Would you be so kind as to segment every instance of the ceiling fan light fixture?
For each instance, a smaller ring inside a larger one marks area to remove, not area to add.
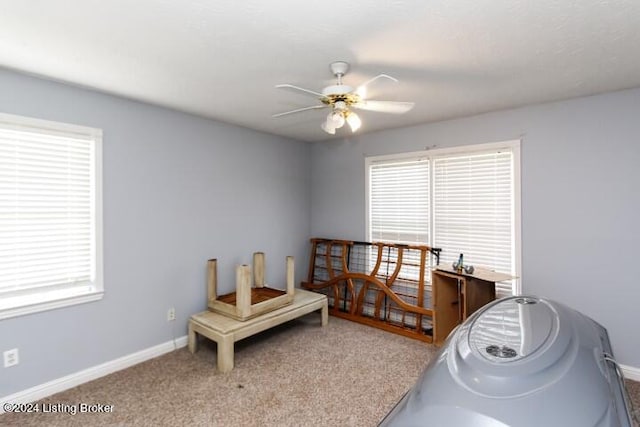
[[[349,112],[349,113],[346,118],[346,120],[350,127],[352,132],[355,133],[361,127],[362,123],[360,118],[357,114],[353,112]]]
[[[331,125],[328,124],[328,121],[324,121],[321,125],[322,130],[327,133],[333,135],[335,134],[335,128]]]
[[[330,118],[331,122],[334,128],[341,128],[345,123],[345,119],[342,113],[340,112],[334,112],[330,115],[331,119]]]
[[[347,110],[347,104],[345,101],[339,100],[334,103],[334,110],[339,111],[343,111]]]

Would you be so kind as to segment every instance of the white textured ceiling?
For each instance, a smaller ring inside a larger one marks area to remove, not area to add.
[[[524,105],[640,86],[640,0],[404,0],[387,1],[211,0],[0,0],[0,66],[19,70],[197,114],[275,134],[310,141],[330,138],[319,128],[326,111],[316,110],[276,119],[271,114],[314,104],[315,99],[274,87],[278,83],[289,83],[317,90],[334,82],[327,65],[334,60],[347,60],[353,67],[344,82],[353,86],[377,74],[388,73],[400,79],[399,85],[384,81],[370,88],[371,98],[417,102],[414,110],[402,116],[362,111],[363,132],[422,123]],[[349,134],[345,126],[335,137]]]

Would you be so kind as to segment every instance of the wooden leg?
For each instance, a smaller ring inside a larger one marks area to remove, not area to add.
[[[323,327],[327,325],[328,323],[328,305],[326,301],[322,307],[321,312],[322,325]]]
[[[234,343],[232,334],[221,338],[217,343],[217,365],[219,372],[224,373],[229,372],[233,369],[234,365]]]
[[[191,324],[192,323],[189,323],[188,330],[188,346],[189,350],[192,354],[198,351],[198,337],[193,328]]]

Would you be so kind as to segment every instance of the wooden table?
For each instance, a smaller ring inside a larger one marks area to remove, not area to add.
[[[459,273],[451,269],[439,268],[432,271],[432,282],[434,319],[433,342],[437,345],[441,345],[453,329],[478,309],[495,299],[495,282],[515,279],[511,275],[480,268],[476,268],[473,274],[468,274],[464,272]]]
[[[209,311],[201,312],[190,317],[188,328],[188,342],[189,350],[193,353],[197,351],[197,334],[207,337],[217,343],[217,366],[219,371],[224,373],[232,370],[234,366],[234,343],[240,340],[317,310],[321,311],[322,327],[328,323],[328,304],[326,295],[295,288],[294,298],[292,303],[283,307],[244,321],[239,321],[221,314]]]

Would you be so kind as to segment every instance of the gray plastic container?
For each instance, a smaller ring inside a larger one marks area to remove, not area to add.
[[[632,425],[623,382],[613,358],[607,332],[601,325],[580,313],[554,301],[536,297],[509,297],[494,302],[482,308],[451,333],[440,352],[433,358],[415,385],[384,418],[380,425],[385,427],[438,426],[456,427],[461,426],[487,427],[508,426],[536,427],[543,426],[622,426],[627,427]]]

